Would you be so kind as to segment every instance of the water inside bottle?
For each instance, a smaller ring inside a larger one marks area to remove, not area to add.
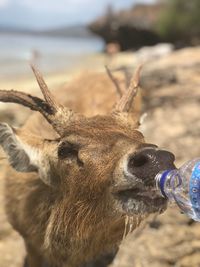
[[[196,159],[189,162],[188,162],[181,167],[175,176],[171,178],[171,189],[173,192],[173,196],[176,203],[182,211],[195,220],[199,221],[200,219],[200,163],[199,159]]]

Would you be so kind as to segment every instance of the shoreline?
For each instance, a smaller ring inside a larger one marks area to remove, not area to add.
[[[78,76],[82,72],[100,71],[105,71],[105,64],[113,68],[125,65],[128,66],[134,66],[135,61],[133,52],[120,52],[113,58],[109,60],[106,54],[102,53],[94,53],[89,55],[81,56],[79,58],[79,62],[74,64],[67,68],[62,68],[62,70],[54,71],[44,71],[39,66],[38,68],[43,75],[45,80],[50,87],[58,87],[67,82],[71,80],[74,76]],[[26,73],[21,74],[13,73],[4,77],[0,77],[0,88],[7,90],[13,89],[27,92],[27,90],[31,92],[37,90],[36,88],[38,87],[31,69],[28,62],[27,63]],[[57,66],[60,63],[56,62]]]

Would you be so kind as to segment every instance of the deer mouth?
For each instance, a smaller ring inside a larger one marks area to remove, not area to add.
[[[142,185],[144,186],[137,187],[133,187],[127,186],[127,189],[123,186],[120,190],[119,186],[118,189],[113,192],[115,198],[120,204],[124,213],[131,215],[148,214],[157,212],[161,213],[165,210],[167,206],[167,202],[166,199],[159,195],[155,187]]]
[[[170,152],[165,150],[161,150],[157,148],[147,145],[149,146],[141,148],[133,153],[131,153],[122,158],[122,162],[120,171],[121,177],[117,179],[113,187],[114,195],[118,202],[118,207],[120,207],[126,215],[147,215],[153,213],[161,213],[166,209],[167,205],[167,200],[160,195],[159,190],[156,189],[155,177],[159,172],[163,170],[174,169],[176,168],[174,164],[175,156]],[[123,171],[121,174],[121,168]]]

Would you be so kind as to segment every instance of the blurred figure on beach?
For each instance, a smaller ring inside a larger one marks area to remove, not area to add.
[[[121,49],[120,48],[120,44],[116,42],[111,42],[107,44],[105,49],[106,55],[106,65],[108,65],[112,64],[112,61],[115,56],[119,53]]]
[[[30,64],[35,66],[38,67],[39,67],[39,62],[41,57],[41,53],[36,49],[34,49],[31,51]]]

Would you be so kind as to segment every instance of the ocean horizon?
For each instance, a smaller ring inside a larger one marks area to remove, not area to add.
[[[74,67],[79,64],[80,60],[85,60],[83,58],[93,54],[100,53],[103,49],[103,42],[100,38],[96,37],[89,37],[85,38],[79,37],[57,37],[41,36],[17,34],[5,33],[0,33],[0,65],[1,67],[0,78],[14,77],[27,76],[30,72],[29,66],[30,62],[37,64],[42,71],[49,73],[57,72],[70,69]]]

